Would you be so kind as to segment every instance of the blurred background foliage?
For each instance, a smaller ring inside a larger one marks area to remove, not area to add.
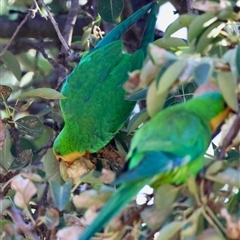
[[[1,115],[0,134],[0,185],[1,189],[0,202],[0,239],[56,239],[56,235],[62,239],[77,239],[82,230],[96,214],[97,211],[106,201],[115,189],[102,184],[112,175],[107,171],[103,176],[98,172],[92,172],[79,179],[78,175],[74,179],[74,186],[65,167],[58,164],[51,150],[52,142],[64,124],[57,100],[63,98],[59,91],[64,80],[86,52],[95,46],[98,41],[118,23],[150,1],[144,0],[121,1],[95,0],[78,1],[52,0],[39,1],[25,0],[0,0],[0,73],[1,78],[0,93],[0,111]],[[141,72],[145,77],[145,81],[130,81],[124,86],[128,93],[126,100],[138,100],[138,107],[132,118],[107,147],[91,157],[92,162],[97,165],[97,170],[106,169],[116,171],[122,167],[132,136],[139,126],[163,108],[188,100],[198,86],[210,80],[218,84],[227,103],[236,113],[225,125],[220,147],[213,144],[213,154],[206,153],[206,170],[196,183],[194,179],[181,186],[164,185],[155,191],[154,202],[152,193],[146,194],[146,203],[142,205],[132,205],[106,229],[111,239],[152,239],[155,233],[159,231],[157,239],[240,239],[239,205],[240,200],[239,187],[239,143],[240,139],[239,130],[240,60],[240,5],[239,1],[170,1],[181,16],[169,26],[165,33],[156,28],[154,45],[149,46],[149,53]],[[137,49],[146,20],[147,15],[123,36],[126,50],[132,53]],[[64,47],[47,11],[49,7],[65,42],[70,48]],[[172,34],[184,27],[189,28],[186,39],[171,37]],[[75,21],[73,30],[65,23],[69,19]],[[203,189],[209,182],[210,194]],[[217,157],[225,161],[215,161]],[[167,1],[158,1],[159,5]],[[71,170],[76,173],[76,166]]]

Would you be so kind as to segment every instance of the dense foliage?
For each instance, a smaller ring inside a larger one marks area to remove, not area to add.
[[[220,137],[209,145],[214,151],[205,153],[205,167],[196,178],[190,177],[186,184],[176,185],[165,184],[141,196],[146,202],[140,205],[134,201],[99,234],[97,239],[154,239],[202,239],[240,239],[240,180],[240,114],[239,110],[240,94],[240,1],[181,1],[189,8],[183,13],[180,5],[177,10],[181,15],[167,29],[162,38],[158,38],[158,31],[155,35],[156,39],[148,48],[148,55],[141,69],[129,73],[129,81],[123,86],[127,93],[126,99],[130,101],[138,101],[138,106],[127,123],[107,146],[87,157],[83,157],[69,166],[63,162],[59,163],[52,151],[52,145],[64,124],[58,100],[65,98],[60,92],[63,81],[86,53],[112,28],[134,12],[138,7],[146,5],[145,1],[115,1],[102,0],[70,1],[43,0],[35,1],[9,1],[5,0],[0,2],[1,45],[0,60],[1,81],[0,90],[0,194],[0,239],[77,239],[86,226],[91,224],[97,213],[117,188],[110,184],[118,171],[122,168],[133,136],[141,126],[160,111],[167,109],[173,105],[191,99],[197,87],[209,82],[218,86],[226,102],[232,113],[214,134],[213,138],[221,132]],[[124,36],[126,51],[134,52],[141,40],[143,26],[148,16],[144,16],[143,20],[131,28]],[[173,33],[184,27],[188,29],[186,39],[172,37]],[[158,0],[158,7],[167,2]],[[175,8],[177,2],[171,1]],[[105,114],[99,111],[98,115]]]

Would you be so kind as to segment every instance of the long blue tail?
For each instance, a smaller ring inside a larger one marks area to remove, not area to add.
[[[101,210],[96,218],[84,231],[80,237],[79,236],[78,240],[91,240],[89,239],[95,235],[95,233],[96,233],[100,231],[107,225],[110,220],[123,210],[123,209],[132,199],[141,189],[143,187],[150,182],[148,177],[147,179],[129,182],[124,184],[120,186],[110,199]]]

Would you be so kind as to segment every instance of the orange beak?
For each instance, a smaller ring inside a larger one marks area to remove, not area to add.
[[[226,108],[225,110],[220,113],[214,118],[210,121],[210,125],[213,132],[217,129],[217,128],[224,120],[232,111],[230,108]]]
[[[56,160],[59,162],[63,161],[67,163],[69,165],[71,165],[73,162],[82,157],[87,156],[91,153],[87,151],[85,153],[75,152],[73,152],[63,156],[59,155],[56,155],[54,151],[54,153],[56,157]]]

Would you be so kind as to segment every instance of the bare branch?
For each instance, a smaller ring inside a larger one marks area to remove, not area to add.
[[[72,0],[71,3],[71,7],[69,12],[68,15],[67,19],[63,33],[63,36],[66,42],[70,47],[72,39],[72,38],[74,26],[76,22],[77,18],[77,16],[79,8],[79,1],[77,0]],[[63,53],[64,49],[63,46],[61,50]]]
[[[224,140],[222,145],[220,149],[220,153],[218,157],[219,160],[220,158],[220,160],[224,158],[226,150],[227,150],[228,146],[230,146],[233,140],[237,135],[240,130],[240,111],[237,115],[237,116],[232,125],[232,126],[229,131]]]
[[[10,39],[8,43],[5,47],[0,54],[0,58],[4,55],[11,44],[15,38],[19,31],[22,27],[27,21],[29,17],[34,18],[35,16],[36,10],[36,6],[34,3],[28,12],[25,17],[17,27],[15,31]]]
[[[39,1],[42,5],[48,14],[48,16],[50,19],[54,27],[59,39],[60,40],[62,44],[65,49],[66,52],[70,54],[71,51],[70,48],[62,35],[59,29],[58,24],[55,20],[50,11],[48,6],[45,4],[43,0],[39,0]]]
[[[20,30],[16,36],[15,39],[26,38],[34,38],[38,39],[40,37],[39,36],[43,38],[58,39],[58,37],[50,20],[43,19],[38,13],[33,20],[28,18],[26,23],[25,24]],[[18,18],[15,20],[8,20],[9,16],[4,15],[0,17],[1,29],[0,34],[0,38],[7,39],[11,37],[22,20],[22,15],[20,14]],[[74,29],[73,36],[81,36],[83,33],[83,28],[91,23],[94,20],[89,15],[83,17],[81,14],[77,19]],[[66,20],[66,16],[56,16],[55,19],[60,29],[62,32],[65,25]]]
[[[19,232],[32,239],[35,240],[35,239],[38,240],[39,238],[34,232],[33,226],[32,228],[29,224],[26,224],[23,220],[22,216],[21,215],[21,211],[20,211],[13,207],[12,207],[6,212],[8,212],[12,219],[15,225]]]

